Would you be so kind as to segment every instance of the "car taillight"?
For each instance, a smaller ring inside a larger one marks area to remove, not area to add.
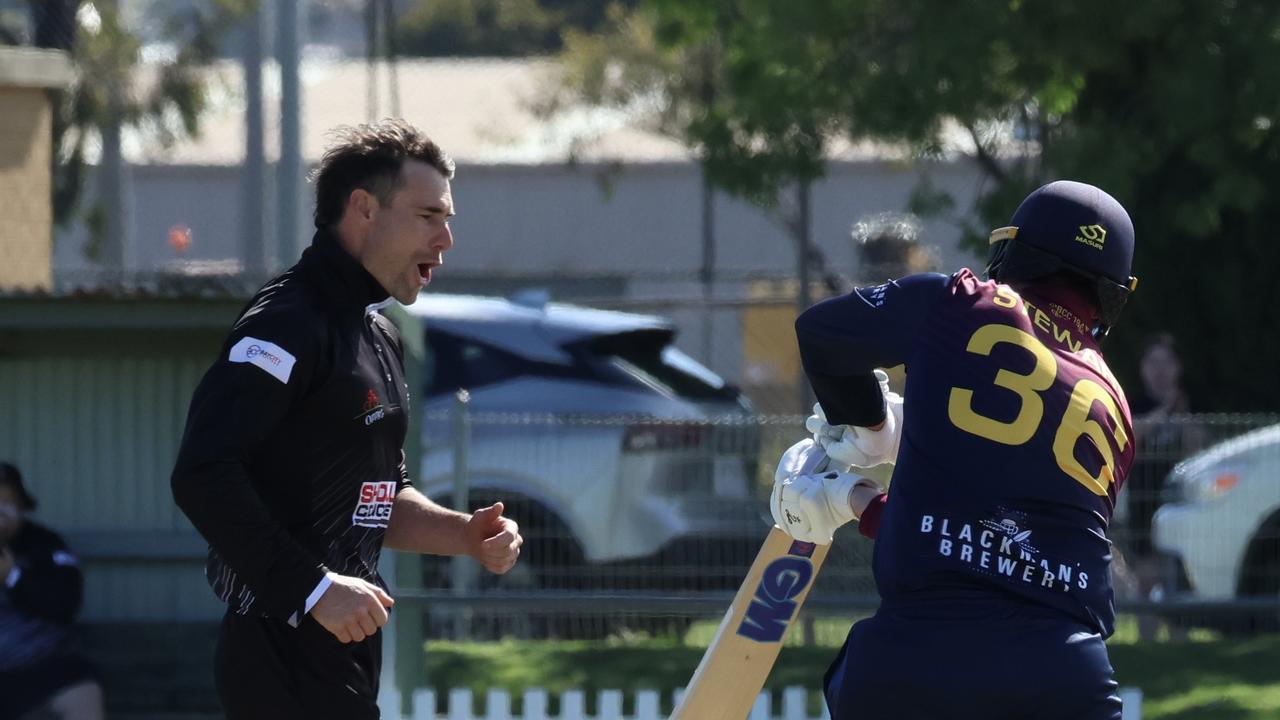
[[[693,449],[703,446],[710,436],[710,426],[675,423],[643,423],[629,426],[624,436],[622,448],[624,452],[644,452]]]

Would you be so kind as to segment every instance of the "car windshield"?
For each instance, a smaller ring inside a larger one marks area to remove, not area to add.
[[[473,339],[435,330],[426,332],[428,351],[426,396],[431,397],[453,392],[461,388],[473,390],[523,377],[536,377],[578,380],[592,380],[592,374],[582,367],[536,361]]]
[[[427,331],[428,356],[426,396],[434,397],[463,388],[474,390],[521,378],[549,378],[599,383],[633,389],[646,389],[668,397],[699,402],[726,402],[740,404],[743,400],[738,390],[671,344],[675,334],[667,328],[649,328],[605,335],[598,335],[566,345],[563,349],[573,358],[573,362],[565,365],[531,360],[514,348],[503,349],[471,338],[437,330]]]
[[[617,384],[641,383],[667,395],[687,399],[737,402],[739,394],[735,388],[671,344],[674,334],[667,329],[651,329],[595,337],[586,344],[586,349],[593,357],[594,363]]]

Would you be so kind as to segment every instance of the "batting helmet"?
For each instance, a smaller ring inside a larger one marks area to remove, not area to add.
[[[1129,215],[1118,201],[1098,187],[1072,181],[1056,181],[1040,187],[1025,198],[1013,215],[1010,226],[999,228],[991,233],[987,276],[998,281],[1031,280],[1064,271],[1083,278],[1093,287],[1100,312],[1099,336],[1104,336],[1117,319],[1129,295],[1137,287],[1137,278],[1130,275],[1134,246],[1134,230]]]

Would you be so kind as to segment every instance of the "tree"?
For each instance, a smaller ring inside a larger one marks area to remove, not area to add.
[[[807,188],[802,185],[793,196],[780,186],[788,179],[805,183],[818,173],[779,174],[779,182],[745,190],[734,183],[732,176],[711,176],[716,161],[706,155],[716,147],[700,138],[696,131],[707,126],[709,114],[718,106],[724,68],[724,49],[716,31],[689,43],[669,42],[662,36],[671,30],[650,7],[633,8],[621,3],[611,3],[599,29],[591,32],[569,28],[564,33],[564,47],[558,57],[562,72],[560,81],[535,109],[540,115],[551,116],[584,103],[623,111],[650,130],[688,144],[702,157],[704,174],[704,214],[711,212],[706,196],[719,186],[749,196],[759,205],[766,217],[785,231],[799,245],[807,243],[807,267],[816,271],[830,294],[847,290],[848,282],[827,265],[823,252],[808,241]],[[703,268],[704,282],[709,282],[710,268]],[[801,299],[807,297],[807,284],[802,284]],[[704,219],[704,236],[709,232]]]
[[[1169,329],[1182,338],[1188,383],[1201,409],[1272,410],[1280,406],[1280,379],[1271,366],[1280,353],[1280,315],[1245,296],[1268,284],[1280,254],[1268,231],[1280,217],[1280,86],[1261,81],[1280,58],[1280,5],[1219,0],[1177,5],[1148,0],[1126,3],[1074,0],[1053,3],[902,0],[823,0],[783,4],[757,0],[646,0],[659,55],[679,57],[715,42],[720,62],[716,94],[703,104],[684,94],[691,104],[676,116],[677,132],[698,148],[711,178],[722,188],[767,204],[787,182],[821,176],[825,153],[834,139],[872,139],[906,148],[918,158],[967,155],[989,179],[976,208],[960,209],[969,242],[980,242],[985,230],[1004,223],[1027,191],[1049,179],[1065,176],[1101,185],[1122,201],[1133,215],[1139,237],[1134,272],[1145,279],[1109,346],[1109,355],[1122,376],[1135,376],[1137,349],[1146,333]],[[912,209],[947,207],[950,201],[923,186]],[[678,73],[661,87],[680,89],[685,79]]]
[[[595,0],[431,0],[415,3],[395,25],[395,40],[400,52],[412,56],[519,56],[544,54],[558,50],[562,43],[562,32],[574,30],[596,30],[605,19],[605,5]],[[634,5],[635,0],[627,0],[626,5]]]
[[[158,65],[153,83],[134,83],[141,47],[139,37],[121,24],[116,2],[81,0],[29,0],[34,26],[31,39],[36,46],[68,51],[77,69],[77,79],[65,90],[53,91],[53,206],[55,222],[63,226],[76,218],[84,188],[87,147],[113,125],[147,128],[156,142],[166,146],[199,130],[199,117],[204,107],[204,87],[198,71],[216,56],[217,46],[225,34],[256,7],[257,0],[215,0],[168,17],[167,33],[177,51],[173,60]],[[92,259],[101,250],[103,209],[93,205],[83,213],[92,237],[86,251]],[[8,39],[16,42],[15,34],[9,33]]]

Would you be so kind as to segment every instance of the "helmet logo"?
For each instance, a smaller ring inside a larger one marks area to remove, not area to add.
[[[1105,241],[1106,229],[1098,224],[1079,226],[1080,235],[1076,236],[1075,240],[1097,249],[1101,250]]]

